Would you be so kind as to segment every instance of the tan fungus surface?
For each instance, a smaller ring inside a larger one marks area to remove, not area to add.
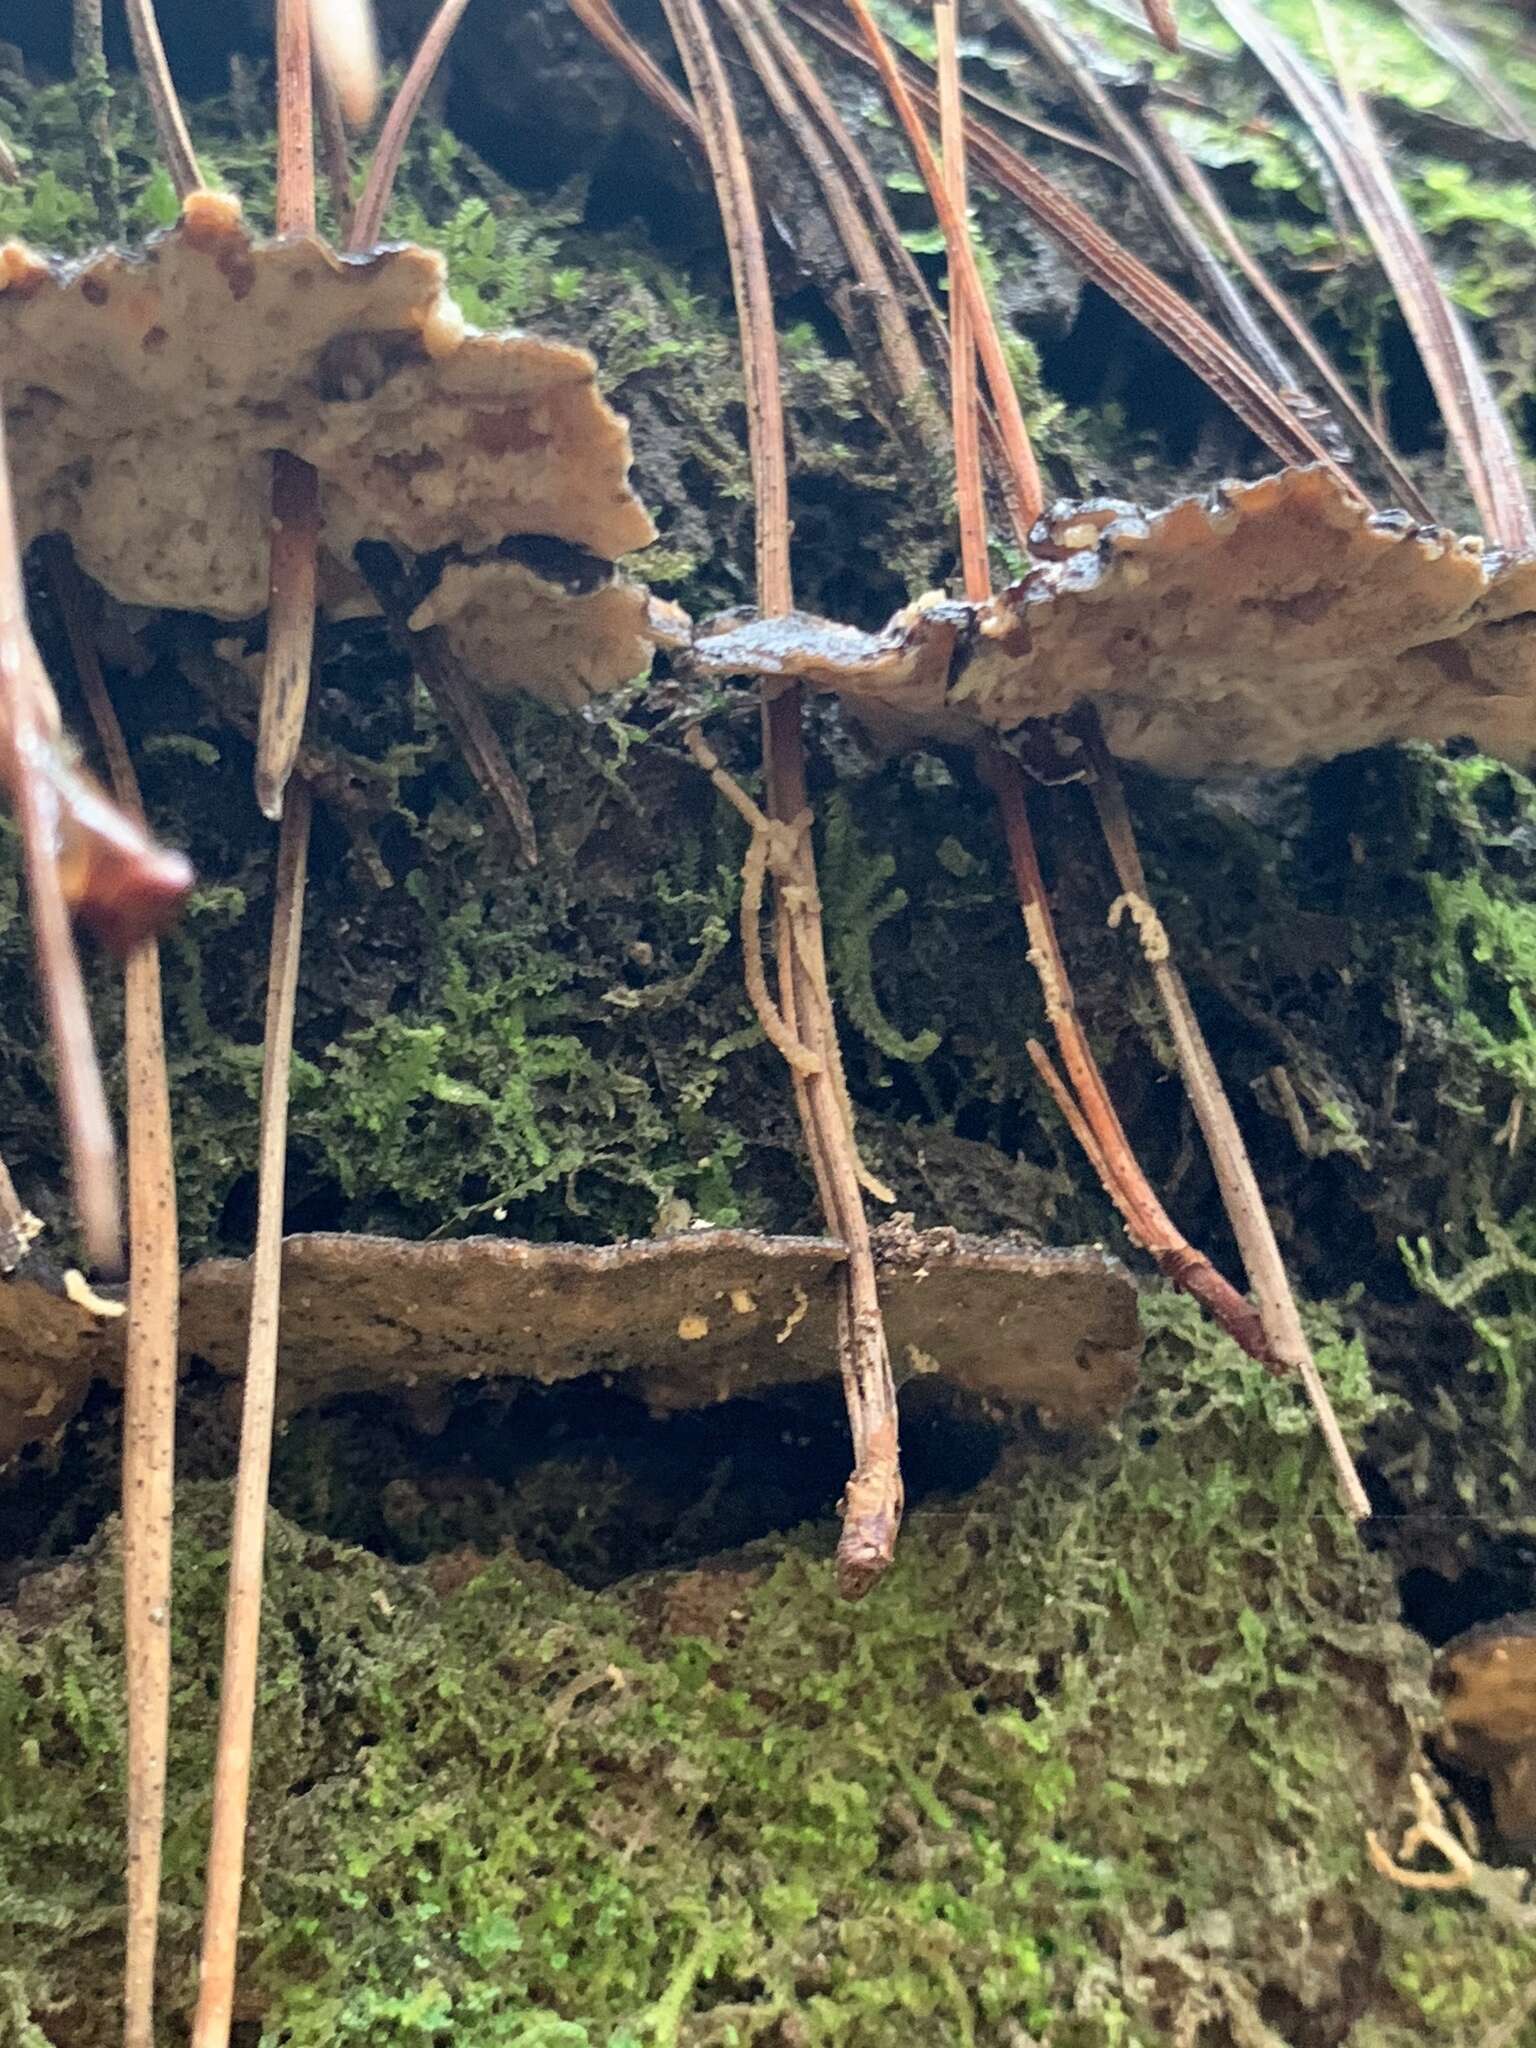
[[[58,265],[14,243],[0,249],[0,333],[23,542],[53,530],[70,536],[85,570],[122,601],[244,619],[266,607],[269,456],[280,448],[309,461],[321,475],[326,591],[356,590],[351,549],[365,537],[420,553],[490,554],[490,586],[506,585],[493,552],[507,536],[547,535],[592,555],[597,588],[575,596],[553,584],[539,595],[536,641],[559,641],[567,695],[578,671],[587,690],[615,687],[648,665],[644,595],[610,576],[605,565],[652,540],[655,529],[628,485],[629,431],[601,397],[587,352],[518,333],[487,335],[469,330],[447,292],[441,255],[409,246],[343,258],[314,236],[253,239],[231,198],[203,193],[189,201],[180,225],[136,252],[106,250],[79,264]],[[435,617],[453,640],[460,612],[472,615],[471,637],[484,637],[489,600],[468,564],[455,571],[456,606],[440,596]],[[521,589],[507,629],[515,638],[529,611]]]
[[[290,1237],[284,1250],[279,1390],[289,1411],[341,1392],[416,1387],[469,1378],[518,1376],[549,1384],[595,1371],[631,1376],[637,1392],[657,1409],[694,1408],[783,1383],[817,1379],[836,1372],[836,1278],[843,1251],[835,1242],[731,1230],[702,1230],[596,1248],[488,1238],[425,1244],[344,1233]],[[1124,1268],[1104,1254],[912,1230],[893,1224],[875,1233],[892,1357],[900,1378],[932,1373],[1009,1408],[1031,1406],[1059,1426],[1106,1423],[1134,1388],[1140,1345],[1134,1286]],[[20,1276],[0,1283],[0,1459],[48,1436],[73,1413],[92,1378],[120,1371],[120,1331]],[[183,1282],[181,1349],[234,1379],[244,1368],[249,1264],[222,1258],[191,1267]]]
[[[1413,526],[1402,514],[1369,515],[1324,470],[1306,468],[1179,502],[1156,514],[1109,502],[1061,509],[1037,531],[1042,562],[1022,581],[980,607],[929,599],[905,610],[877,635],[806,619],[722,621],[696,634],[692,661],[707,675],[767,673],[840,694],[878,729],[964,741],[1093,703],[1113,753],[1170,774],[1197,775],[1231,769],[1276,769],[1394,740],[1469,737],[1488,750],[1521,757],[1536,749],[1536,562],[1486,557],[1481,542]]]

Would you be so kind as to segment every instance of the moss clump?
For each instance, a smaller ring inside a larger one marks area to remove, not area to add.
[[[822,1530],[709,1570],[587,1593],[512,1554],[402,1569],[276,1523],[272,1535],[243,1984],[263,2043],[603,2044],[827,2043],[829,2048],[903,2048],[914,2039],[1095,2048],[1201,2037],[1348,2044],[1461,2043],[1508,2011],[1536,1958],[1467,1903],[1407,1899],[1368,1874],[1362,1830],[1395,1817],[1422,1699],[1423,1651],[1390,1625],[1386,1577],[1341,1523],[1294,1397],[1207,1340],[1182,1304],[1153,1303],[1153,1383],[1116,1439],[1085,1451],[1026,1452],[969,1502],[914,1517],[899,1569],[865,1607],[834,1601]],[[90,2048],[111,2038],[120,1921],[121,1643],[111,1536],[30,1584],[0,1631],[0,1715],[13,1765],[0,1796],[0,1980],[18,2039]],[[203,1847],[227,1498],[208,1486],[183,1490],[177,1567],[175,1747],[168,1846],[165,2011],[187,2005]],[[1323,1362],[1354,1425],[1365,1403],[1359,1353],[1332,1338]],[[1448,2007],[1433,1996],[1453,1952],[1459,1989]]]

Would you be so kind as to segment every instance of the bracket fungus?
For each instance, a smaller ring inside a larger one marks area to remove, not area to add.
[[[1328,469],[1292,469],[1149,512],[1112,500],[1056,509],[1034,529],[1037,563],[1021,581],[982,603],[924,598],[875,634],[804,618],[724,618],[699,628],[690,660],[706,676],[764,675],[839,694],[876,730],[964,742],[1092,704],[1113,755],[1173,775],[1281,768],[1395,740],[1469,738],[1489,752],[1520,755],[1536,748],[1536,561],[1486,552],[1482,542],[1364,508]]]
[[[321,603],[340,609],[371,609],[372,600],[352,561],[358,541],[385,541],[443,571],[419,623],[436,625],[484,671],[487,645],[501,650],[495,681],[571,704],[624,683],[648,667],[653,639],[647,594],[615,572],[614,561],[655,537],[651,521],[629,486],[629,430],[599,394],[592,357],[564,343],[470,330],[447,292],[443,257],[412,245],[342,256],[313,234],[256,239],[228,196],[194,193],[178,225],[136,251],[107,249],[80,263],[60,264],[15,244],[0,249],[0,349],[12,395],[11,426],[22,544],[45,532],[67,534],[84,569],[119,600],[243,620],[264,611],[268,599],[270,458],[281,450],[314,467],[321,486]],[[543,544],[509,562],[502,544],[522,536]]]
[[[696,1408],[835,1371],[836,1276],[846,1253],[835,1240],[705,1229],[599,1247],[480,1238],[430,1244],[351,1234],[297,1235],[284,1244],[279,1365],[284,1404],[293,1410],[339,1394],[495,1376],[550,1384],[593,1372],[625,1374],[656,1410]],[[1134,1389],[1140,1345],[1134,1287],[1123,1266],[1096,1250],[1051,1250],[1014,1238],[979,1240],[948,1231],[918,1231],[896,1222],[874,1232],[893,1357],[906,1375],[932,1374],[1011,1412],[1031,1407],[1048,1427],[1101,1426],[1116,1416]],[[55,1433],[77,1408],[93,1378],[116,1376],[120,1326],[102,1303],[67,1297],[21,1275],[0,1283],[0,1459]],[[183,1279],[180,1349],[233,1378],[243,1370],[250,1295],[249,1262],[225,1257],[192,1266]]]
[[[1448,1642],[1437,1655],[1434,1680],[1445,1701],[1438,1746],[1447,1759],[1488,1781],[1495,1825],[1507,1850],[1522,1857],[1536,1853],[1536,1609],[1471,1628]]]

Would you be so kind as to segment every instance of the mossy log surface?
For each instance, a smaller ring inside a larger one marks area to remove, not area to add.
[[[1362,1539],[1344,1522],[1300,1401],[1149,1283],[1142,1391],[1103,1437],[1050,1441],[923,1387],[909,1434],[915,1505],[890,1579],[857,1610],[833,1598],[829,1530],[846,1448],[825,1389],[654,1424],[607,1388],[349,1400],[298,1417],[278,1444],[240,2017],[242,2048],[453,2041],[455,2048],[1401,2048],[1499,2041],[1536,1974],[1536,1938],[1468,1893],[1404,1893],[1371,1869],[1365,1830],[1396,1838],[1434,1731],[1430,1644],[1531,1603],[1536,1554],[1536,781],[1483,756],[1402,747],[1241,785],[1129,784],[1155,896],[1268,1193],[1328,1377],[1381,1513]],[[606,1242],[700,1222],[804,1233],[817,1227],[787,1083],[745,999],[736,929],[744,833],[684,755],[666,683],[570,719],[522,702],[494,714],[530,790],[543,859],[523,871],[381,627],[355,621],[320,636],[316,845],[294,1076],[289,1228]],[[388,229],[443,247],[465,312],[585,342],[635,433],[638,486],[662,530],[642,572],[698,614],[750,596],[752,539],[743,409],[722,252],[708,190],[555,0],[470,12],[452,78],[415,143]],[[1044,1022],[992,814],[963,754],[882,759],[826,704],[809,717],[830,953],[863,1149],[919,1225],[1107,1244],[1144,1273],[1026,1057]],[[0,2044],[96,2048],[119,2030],[123,1733],[113,1397],[106,1389],[0,1495]],[[113,686],[156,825],[195,857],[202,886],[164,954],[185,1258],[249,1251],[272,839],[249,797],[255,698],[211,621],[117,616]],[[893,402],[845,305],[819,204],[780,145],[769,159],[801,603],[868,626],[955,567],[940,411]],[[1063,256],[982,190],[976,209],[1052,489],[1151,500],[1270,465],[1172,360],[1075,279]],[[1403,184],[1522,429],[1536,406],[1529,165],[1390,10],[1337,0],[1382,101]],[[1276,273],[1380,405],[1440,516],[1469,524],[1461,486],[1386,285],[1337,232],[1308,154],[1240,66],[1187,133]],[[1116,889],[1080,789],[1042,788],[1037,824],[1084,1016],[1138,1152],[1193,1241],[1238,1268],[1132,935],[1105,923]],[[163,2006],[174,2043],[195,1967],[225,1560],[232,1427],[219,1382],[194,1369],[183,1408]],[[33,5],[0,55],[0,125],[24,178],[0,189],[0,229],[67,252],[98,240],[101,190],[52,15]],[[0,1150],[63,1263],[69,1218],[13,839],[0,823]],[[260,29],[162,8],[206,159],[264,225],[273,169]],[[136,89],[115,75],[116,200],[137,235],[174,211]],[[1156,233],[1108,165],[1035,141],[1042,163],[1143,251]],[[935,284],[927,216],[858,79],[836,81]],[[744,779],[756,772],[756,715],[744,696],[711,707],[711,738]],[[1060,87],[1015,62],[1009,74],[1048,120],[1073,118]],[[120,1068],[119,996],[102,969],[96,1011],[108,1065]],[[36,622],[75,717],[58,625],[39,583]],[[397,53],[426,10],[403,0],[381,10]],[[1511,54],[1500,68],[1529,96],[1536,68]],[[1488,1825],[1483,1788],[1451,1781]]]

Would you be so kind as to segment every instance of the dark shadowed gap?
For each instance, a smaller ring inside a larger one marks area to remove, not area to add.
[[[620,1386],[593,1376],[558,1387],[447,1391],[445,1408],[415,1421],[397,1401],[374,1395],[343,1399],[294,1421],[277,1449],[273,1480],[273,1504],[303,1526],[409,1564],[466,1546],[489,1555],[506,1545],[592,1589],[647,1571],[682,1569],[808,1522],[830,1520],[847,1476],[847,1428],[839,1391],[832,1383],[781,1389],[770,1399],[728,1401],[703,1410],[656,1417]],[[907,1407],[903,1446],[909,1504],[965,1492],[989,1476],[1002,1444],[1002,1430],[971,1407],[923,1387]]]
[[[836,1383],[787,1387],[762,1400],[732,1400],[698,1411],[659,1417],[609,1379],[592,1375],[549,1390],[513,1382],[494,1387],[448,1383],[413,1409],[385,1394],[348,1397],[300,1414],[281,1433],[274,1453],[273,1508],[307,1529],[408,1564],[467,1547],[490,1556],[506,1546],[593,1589],[642,1572],[680,1569],[814,1522],[830,1525],[848,1470],[847,1421]],[[0,1606],[31,1572],[65,1559],[117,1511],[121,1402],[117,1391],[99,1386],[55,1452],[30,1451],[0,1483]],[[904,1467],[911,1506],[960,1496],[990,1476],[1002,1448],[1006,1429],[942,1386],[918,1380],[904,1393]],[[182,1481],[230,1478],[235,1460],[227,1384],[195,1364],[186,1379],[178,1431],[178,1476]]]

